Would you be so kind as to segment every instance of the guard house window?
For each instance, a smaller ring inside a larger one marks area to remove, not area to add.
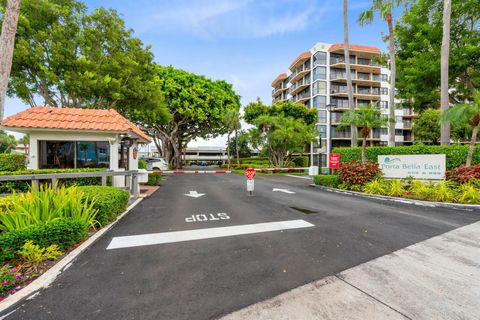
[[[314,81],[319,80],[326,80],[326,67],[317,67],[314,69],[313,78]]]
[[[100,141],[95,142],[87,141],[43,141],[39,141],[39,169],[59,169],[82,168],[109,168],[110,162],[110,147],[108,142]]]
[[[314,65],[314,66],[319,65],[326,65],[327,63],[327,56],[326,52],[316,52],[313,57]]]

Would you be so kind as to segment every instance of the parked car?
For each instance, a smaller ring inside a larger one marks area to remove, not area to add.
[[[147,170],[152,171],[164,170],[168,170],[168,163],[162,158],[144,158],[144,159],[147,163]]]
[[[200,166],[208,166],[209,165],[207,161],[201,161],[200,164]]]

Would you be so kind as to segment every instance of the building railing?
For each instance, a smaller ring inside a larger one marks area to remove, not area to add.
[[[30,180],[34,186],[39,186],[40,181],[45,180],[50,180],[53,186],[59,179],[67,179],[96,177],[101,178],[102,187],[107,185],[107,177],[120,176],[125,176],[125,184],[128,190],[134,197],[138,197],[139,193],[138,176],[139,172],[136,170],[131,170],[129,171],[106,171],[63,173],[34,174],[14,175],[0,175],[0,181],[26,181]]]

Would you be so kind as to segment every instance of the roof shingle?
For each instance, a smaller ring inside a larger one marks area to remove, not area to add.
[[[131,132],[142,139],[151,142],[150,137],[124,117],[114,110],[98,109],[71,108],[37,107],[33,107],[6,118],[2,121],[1,125],[5,127],[16,128],[62,129],[71,130],[86,130],[103,131],[126,132]]]

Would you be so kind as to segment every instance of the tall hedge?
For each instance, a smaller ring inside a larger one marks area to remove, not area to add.
[[[468,147],[467,145],[435,146],[429,145],[415,145],[411,146],[383,147],[366,147],[366,156],[368,161],[377,162],[378,160],[378,155],[397,155],[420,154],[446,154],[446,163],[447,169],[452,169],[457,167],[466,162]],[[353,148],[334,148],[332,152],[341,154],[341,162],[346,162],[358,160],[361,160],[361,147],[355,147]],[[477,164],[480,163],[480,145],[477,145],[474,151],[473,160],[473,164]]]
[[[116,187],[106,186],[81,186],[77,189],[85,194],[83,195],[89,199],[95,199],[94,209],[99,209],[96,218],[101,227],[114,219],[127,208],[130,196],[128,191]]]
[[[6,154],[0,154],[0,171],[13,171],[24,170],[26,169],[26,165],[25,156],[22,154],[10,154],[4,153]]]

